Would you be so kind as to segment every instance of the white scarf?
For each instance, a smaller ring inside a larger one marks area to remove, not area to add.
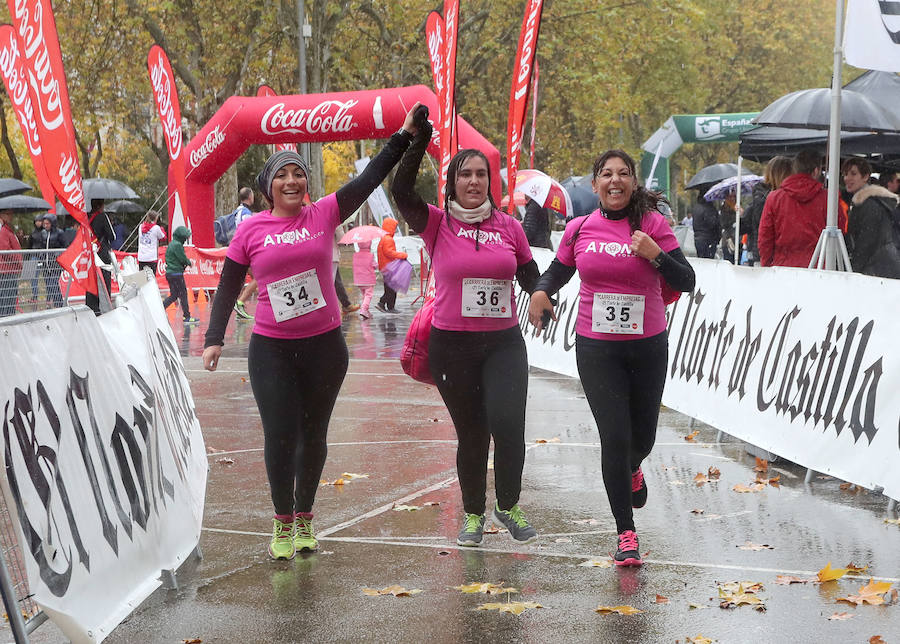
[[[481,205],[471,209],[466,209],[453,200],[448,200],[448,211],[451,217],[459,221],[466,223],[470,225],[474,225],[482,222],[491,216],[492,209],[490,200],[486,199]]]

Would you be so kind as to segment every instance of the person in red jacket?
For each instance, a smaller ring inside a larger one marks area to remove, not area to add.
[[[0,257],[0,317],[14,315],[16,306],[18,289],[18,280],[23,264],[22,256],[18,253],[2,253]],[[0,212],[0,251],[11,251],[20,250],[21,246],[15,231],[12,226],[13,213],[9,210]]]
[[[761,266],[779,266],[808,267],[821,233],[826,225],[827,192],[819,180],[822,168],[822,156],[813,149],[804,149],[799,152],[793,162],[793,174],[787,177],[778,189],[771,192],[768,196],[760,219],[758,241]],[[838,225],[842,230],[846,228],[846,214],[838,212]]]
[[[407,259],[407,254],[396,250],[396,246],[393,237],[398,224],[397,220],[390,218],[385,218],[381,227],[387,232],[381,239],[377,248],[377,255],[379,271],[383,271],[386,266],[391,262],[398,259]],[[394,313],[397,293],[385,283],[384,286],[384,292],[376,306],[379,311]]]

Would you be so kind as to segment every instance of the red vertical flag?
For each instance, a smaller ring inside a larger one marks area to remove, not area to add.
[[[442,165],[442,173],[446,181],[447,167],[451,158],[458,152],[458,134],[456,126],[455,81],[459,19],[459,0],[444,0],[444,65],[446,85],[442,115],[444,120],[443,127],[448,133],[446,160],[446,165]]]
[[[0,25],[0,71],[9,97],[27,145],[42,197],[51,205],[51,212],[55,206],[55,195],[44,164],[37,128],[34,106],[18,40],[12,25]]]
[[[430,12],[426,22],[426,38],[434,85],[438,106],[438,114],[436,120],[440,153],[439,164],[441,171],[438,175],[438,206],[443,207],[444,190],[446,183],[446,174],[444,170],[449,164],[449,157],[444,161],[444,142],[445,138],[444,127],[445,120],[443,114],[445,102],[446,87],[445,60],[445,29],[444,20],[438,12]]]
[[[70,248],[58,258],[58,262],[78,280],[87,291],[97,294],[96,268],[90,243],[93,238],[85,212],[85,201],[75,139],[75,131],[70,112],[70,104],[53,11],[49,0],[7,0],[15,32],[19,39],[25,70],[35,106],[35,121],[45,166],[51,185],[65,208],[82,226]]]
[[[186,204],[186,184],[180,106],[173,72],[167,54],[159,45],[153,45],[148,54],[148,70],[156,106],[162,125],[170,162],[173,166],[176,189],[170,209],[170,231],[180,226],[189,227],[189,219],[183,211]]]
[[[511,197],[514,193],[517,170],[525,122],[527,102],[532,79],[533,63],[537,47],[542,10],[543,0],[528,0],[526,6],[514,64],[509,107],[507,143],[507,170],[508,192]],[[514,199],[510,198],[508,212],[513,213],[515,208]]]
[[[257,97],[264,96],[277,96],[276,92],[272,88],[264,84],[259,86],[257,93]],[[276,151],[291,151],[296,152],[297,150],[296,145],[291,143],[277,143],[275,146]]]

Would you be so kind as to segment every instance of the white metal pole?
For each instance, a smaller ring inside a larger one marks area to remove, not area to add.
[[[742,182],[741,183],[742,167],[742,158],[739,154],[737,165],[738,169],[736,191],[735,216],[735,266],[740,265],[741,246],[740,243],[740,226],[741,204]]]
[[[827,212],[826,226],[830,228],[837,228],[838,195],[840,164],[841,100],[842,70],[842,44],[844,9],[844,0],[836,0],[833,70],[829,135]],[[835,237],[830,237],[825,240],[822,250],[825,255],[825,268],[829,270],[835,270],[840,241]]]

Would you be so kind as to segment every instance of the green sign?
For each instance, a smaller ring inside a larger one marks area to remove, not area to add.
[[[653,167],[654,155],[644,151],[641,158],[641,166],[640,171],[643,178],[645,187],[651,190],[662,192],[668,195],[670,186],[669,163],[668,158],[660,157],[654,170]],[[653,175],[649,176],[652,168],[653,170]]]
[[[750,121],[760,113],[757,112],[745,113],[714,114],[700,115],[676,115],[672,116],[676,128],[681,138],[683,143],[706,142],[719,142],[738,141],[740,134],[753,127],[756,127]]]

